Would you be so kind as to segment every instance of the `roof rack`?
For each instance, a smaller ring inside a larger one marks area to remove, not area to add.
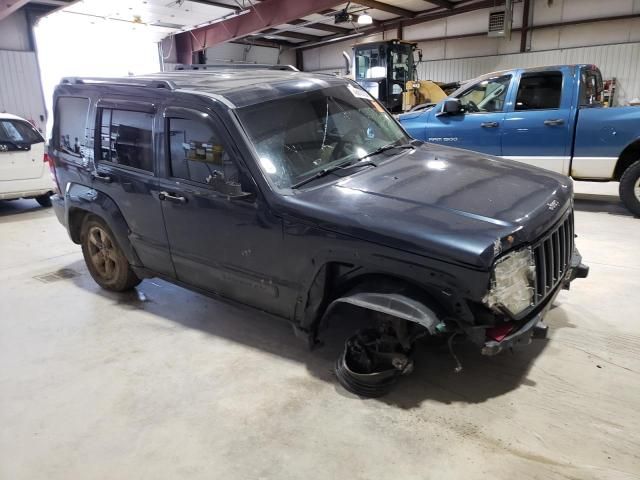
[[[297,68],[291,65],[246,63],[232,62],[227,63],[211,64],[179,64],[175,66],[175,71],[194,70],[214,70],[231,69],[244,70],[261,69],[287,71],[299,71]]]
[[[133,77],[129,78],[88,77],[64,77],[61,81],[62,84],[97,84],[118,85],[135,86],[151,88],[161,88],[170,90],[174,90],[177,88],[173,81],[167,80],[161,80],[138,78]]]

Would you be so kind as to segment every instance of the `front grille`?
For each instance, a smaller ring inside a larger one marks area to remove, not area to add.
[[[574,247],[574,216],[572,210],[562,223],[554,230],[546,235],[534,248],[534,254],[536,269],[536,280],[535,303],[537,304],[543,300],[561,281],[570,267],[571,258]]]

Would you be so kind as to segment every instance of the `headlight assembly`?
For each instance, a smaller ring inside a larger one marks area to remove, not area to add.
[[[504,310],[515,316],[534,304],[535,290],[535,265],[531,247],[506,254],[495,263],[491,283],[491,288],[483,300],[489,308]]]

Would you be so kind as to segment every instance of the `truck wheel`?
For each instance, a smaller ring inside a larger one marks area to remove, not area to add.
[[[127,259],[118,245],[112,232],[103,220],[91,215],[84,222],[81,233],[81,245],[84,258],[89,271],[93,279],[104,289],[120,292],[129,290],[138,285],[141,281],[132,270]]]
[[[35,200],[43,207],[51,207],[52,203],[50,194],[48,193],[46,194],[35,197]]]
[[[625,171],[621,178],[619,190],[620,196],[627,209],[629,210],[637,216],[640,216],[640,160],[638,160],[625,170]]]

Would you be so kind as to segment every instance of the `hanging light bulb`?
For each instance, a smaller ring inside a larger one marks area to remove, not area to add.
[[[371,16],[367,13],[366,12],[363,14],[358,16],[357,23],[360,25],[368,25],[372,24],[373,20]]]

